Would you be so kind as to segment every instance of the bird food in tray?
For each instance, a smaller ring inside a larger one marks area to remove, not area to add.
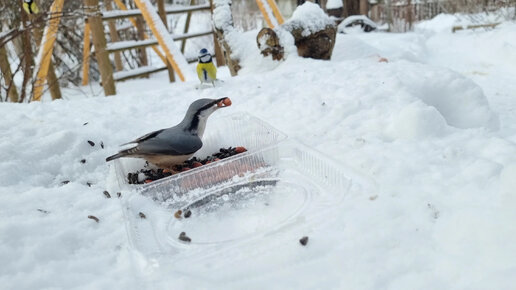
[[[147,183],[142,185],[137,185],[138,188],[155,187],[158,183],[162,186],[182,185],[188,190],[198,187],[212,186],[221,181],[230,179],[235,175],[241,174],[253,169],[248,167],[233,167],[233,171],[227,171],[227,162],[243,155],[258,151],[278,143],[286,139],[285,135],[263,121],[246,113],[238,113],[219,118],[213,117],[207,124],[204,135],[202,148],[194,154],[195,159],[187,161],[183,166],[188,167],[188,172],[185,168],[165,169],[160,169],[147,165],[144,160],[131,158],[122,158],[114,161],[117,179],[120,189],[136,188],[131,184]],[[195,172],[203,172],[206,176],[198,178]],[[187,182],[184,180],[194,180]]]

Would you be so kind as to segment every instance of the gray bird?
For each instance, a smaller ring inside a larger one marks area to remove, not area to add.
[[[175,165],[180,164],[192,157],[194,153],[200,149],[203,144],[201,139],[203,135],[208,117],[215,111],[220,108],[226,107],[231,105],[231,101],[228,97],[218,99],[200,99],[193,102],[189,107],[184,118],[180,123],[173,127],[152,132],[145,135],[133,141],[121,145],[137,143],[135,147],[123,150],[116,154],[106,158],[106,162],[123,157],[142,158],[159,167],[171,167]]]

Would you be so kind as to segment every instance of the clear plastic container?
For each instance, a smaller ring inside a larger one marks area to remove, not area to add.
[[[271,126],[258,118],[245,113],[236,113],[225,117],[217,118],[214,116],[208,121],[203,140],[203,147],[194,156],[203,158],[219,151],[220,148],[243,146],[249,151],[221,160],[227,162],[244,154],[248,154],[274,145],[286,139],[286,135]],[[190,190],[197,187],[204,187],[212,185],[212,168],[219,168],[216,170],[226,169],[222,162],[216,162],[162,179],[143,185],[132,185],[128,184],[127,175],[130,172],[136,172],[144,167],[145,161],[141,159],[129,158],[122,158],[114,161],[115,168],[118,184],[121,189],[133,189],[141,187],[142,191],[149,192],[150,188],[165,188],[177,185],[182,185],[176,188],[182,192]]]
[[[319,213],[323,211],[331,216],[331,210],[339,207],[350,194],[372,195],[377,190],[373,182],[341,164],[337,164],[320,153],[295,141],[287,141],[252,152],[248,152],[218,162],[212,166],[208,166],[171,178],[140,187],[126,198],[125,210],[132,242],[143,254],[155,258],[162,255],[173,255],[188,244],[178,239],[180,232],[186,232],[192,240],[188,245],[208,246],[215,245],[232,247],[232,243],[251,239],[306,226],[324,222],[325,217]],[[173,215],[179,210],[192,212],[192,217],[179,219]],[[147,216],[144,221],[138,216],[141,211]],[[213,178],[220,175],[224,178]],[[305,224],[306,219],[311,221]]]

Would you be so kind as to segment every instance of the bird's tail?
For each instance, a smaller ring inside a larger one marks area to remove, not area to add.
[[[106,162],[107,162],[114,160],[125,156],[127,155],[122,152],[115,154],[106,158]]]
[[[126,149],[121,151],[116,154],[113,155],[106,158],[106,162],[107,162],[123,157],[130,156],[134,156],[135,153],[138,153],[139,149],[138,147],[134,147],[132,148]]]

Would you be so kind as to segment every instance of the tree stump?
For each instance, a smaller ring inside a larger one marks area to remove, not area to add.
[[[279,42],[279,38],[274,30],[269,28],[264,28],[257,34],[257,44],[263,56],[266,57],[271,54],[273,60],[279,60],[283,59],[284,55],[284,50],[281,46]]]
[[[213,20],[217,42],[219,44],[223,54],[225,62],[229,69],[231,76],[236,76],[241,68],[240,64],[240,59],[236,56],[232,54],[232,48],[231,40],[238,37],[238,33],[233,26],[233,20],[231,12],[231,1],[218,0],[220,1],[212,1],[213,13]]]
[[[303,5],[298,7],[290,20],[274,30],[268,28],[264,28],[257,34],[257,44],[263,56],[272,55],[273,60],[279,60],[284,58],[284,49],[280,44],[280,39],[275,31],[282,30],[287,30],[294,38],[295,44],[297,48],[298,55],[302,57],[327,60],[331,58],[332,53],[335,43],[337,28],[336,24],[317,5],[306,1]]]
[[[332,52],[335,44],[336,34],[337,29],[335,25],[328,25],[324,29],[309,35],[304,36],[304,28],[296,28],[290,31],[294,37],[296,48],[297,46],[298,55],[306,58],[310,58],[327,60],[331,59]]]

